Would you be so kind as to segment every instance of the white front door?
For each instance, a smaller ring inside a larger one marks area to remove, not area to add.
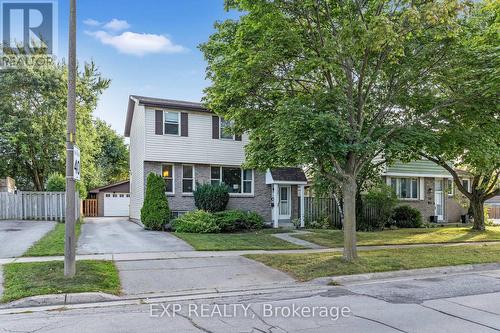
[[[282,220],[290,220],[291,218],[291,186],[279,186],[279,219]]]
[[[129,211],[130,197],[129,193],[105,193],[104,198],[104,217],[116,217],[127,216],[129,215]]]
[[[439,222],[444,220],[444,188],[443,179],[437,178],[435,180],[435,214],[437,217]]]

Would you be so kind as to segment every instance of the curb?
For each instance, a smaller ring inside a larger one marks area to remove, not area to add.
[[[500,269],[500,263],[491,263],[487,264],[476,264],[426,268],[407,270],[360,274],[325,277],[317,278],[308,282],[315,285],[328,285],[333,282],[341,284],[346,284],[358,282],[375,281],[386,279],[405,277],[413,277],[417,278],[423,275],[442,275],[458,273],[464,273],[482,271],[496,270]]]
[[[101,292],[92,292],[90,293],[57,294],[34,296],[25,298],[1,305],[0,309],[9,309],[33,307],[50,306],[62,306],[74,304],[90,303],[114,301],[121,300],[121,297]]]
[[[71,294],[51,295],[37,296],[19,300],[0,306],[0,315],[13,314],[17,314],[29,312],[40,312],[90,308],[101,308],[115,306],[120,306],[163,303],[168,302],[181,302],[207,299],[215,299],[223,297],[237,297],[255,295],[264,295],[289,291],[300,292],[312,292],[310,291],[324,292],[328,290],[325,286],[305,285],[279,286],[273,286],[249,288],[245,290],[225,289],[214,289],[192,290],[164,293],[158,293],[122,296],[123,297],[102,293],[93,293]],[[64,299],[66,295],[74,297],[70,299],[71,303],[64,303]]]

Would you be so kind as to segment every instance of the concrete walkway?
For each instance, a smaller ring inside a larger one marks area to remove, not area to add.
[[[193,251],[192,247],[182,240],[167,233],[158,231],[147,231],[124,218],[86,218],[85,222],[82,226],[82,231],[78,243],[77,254],[93,254],[126,253],[149,252],[180,251]]]
[[[344,248],[326,248],[324,249],[285,250],[251,250],[229,251],[185,251],[149,252],[127,253],[92,254],[88,255],[77,255],[77,260],[102,260],[125,261],[170,259],[191,258],[224,257],[231,257],[240,256],[248,254],[298,254],[317,253],[342,252]],[[390,245],[374,246],[358,246],[358,251],[365,251],[387,249],[417,248],[422,247],[448,247],[468,245],[500,244],[500,240],[496,242],[473,242],[457,243],[435,244]],[[64,256],[55,256],[51,257],[30,257],[10,258],[0,259],[0,265],[16,262],[35,262],[58,261],[64,260]]]
[[[324,249],[325,247],[308,241],[293,237],[294,234],[307,234],[311,232],[301,231],[297,231],[293,233],[282,233],[272,234],[272,236],[300,246],[302,246],[309,249]]]

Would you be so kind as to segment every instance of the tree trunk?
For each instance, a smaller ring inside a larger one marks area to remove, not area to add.
[[[343,194],[344,204],[343,208],[344,214],[344,222],[343,226],[344,232],[344,249],[343,256],[344,260],[349,261],[353,261],[357,259],[356,236],[356,198],[357,186],[355,177],[351,175],[348,175],[343,187]]]
[[[482,231],[486,230],[485,226],[484,211],[484,202],[479,199],[474,197],[471,201],[471,206],[472,208],[474,221],[473,230]]]

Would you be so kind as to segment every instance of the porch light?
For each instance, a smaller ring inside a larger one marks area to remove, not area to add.
[[[163,177],[165,178],[170,177],[169,170],[164,170],[163,173]]]

